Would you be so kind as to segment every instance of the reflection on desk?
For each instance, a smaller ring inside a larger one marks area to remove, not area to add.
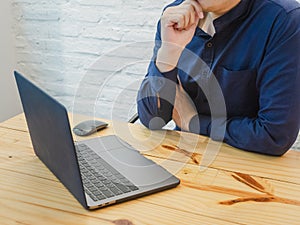
[[[238,150],[227,145],[213,142],[207,137],[173,131],[150,131],[138,124],[130,124],[114,121],[109,121],[109,127],[102,131],[87,138],[95,137],[99,135],[117,134],[141,151],[144,155],[161,165],[181,179],[181,183],[177,188],[127,202],[90,212],[85,210],[34,154],[23,114],[21,114],[0,124],[0,199],[1,205],[0,218],[1,224],[130,224],[263,224],[267,223],[276,224],[300,224],[299,212],[300,208],[300,152],[291,150],[282,157],[274,157],[261,155]],[[206,152],[205,152],[209,142],[211,147],[219,148],[208,167],[199,169]],[[82,116],[72,115],[70,120],[75,124],[85,118]],[[83,138],[74,136],[77,141]]]

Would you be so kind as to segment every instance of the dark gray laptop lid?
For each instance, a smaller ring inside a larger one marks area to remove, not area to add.
[[[62,105],[17,72],[15,72],[15,77],[19,91],[31,139],[35,153],[40,159],[64,185],[85,208],[88,208],[86,201],[78,163],[73,140],[70,128],[67,112],[64,106]]]

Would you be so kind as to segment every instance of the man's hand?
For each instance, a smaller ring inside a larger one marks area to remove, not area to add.
[[[180,84],[176,86],[176,94],[172,118],[176,125],[181,128],[181,130],[185,131],[189,131],[189,124],[192,118],[196,115],[197,115],[197,111],[192,101],[188,95],[183,88],[181,84]]]
[[[196,28],[200,19],[204,18],[204,14],[200,5],[196,0],[186,0],[181,4],[177,6],[167,8],[163,14],[161,18],[161,32],[162,44],[167,43],[172,43],[182,48],[184,48],[191,40],[194,34]]]
[[[158,69],[162,72],[166,72],[171,70],[176,67],[177,63],[182,52],[188,43],[191,41],[195,31],[200,19],[204,18],[204,14],[200,5],[196,0],[186,0],[181,4],[177,6],[167,8],[164,12],[161,18],[161,37],[162,43],[161,47],[158,52],[156,63]]]

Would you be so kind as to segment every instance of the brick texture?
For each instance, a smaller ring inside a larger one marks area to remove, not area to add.
[[[14,19],[13,31],[16,37],[16,49],[17,69],[33,80],[65,105],[70,111],[112,119],[127,120],[136,110],[135,101],[137,89],[146,72],[147,66],[151,57],[156,25],[163,8],[169,1],[131,0],[124,1],[119,0],[102,1],[98,0],[15,0],[12,2]]]

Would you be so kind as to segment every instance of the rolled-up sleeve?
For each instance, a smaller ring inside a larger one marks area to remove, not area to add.
[[[177,68],[165,73],[161,73],[158,69],[155,63],[157,52],[161,45],[160,30],[160,23],[158,23],[155,41],[155,46],[153,52],[153,56],[148,68],[148,71],[144,79],[138,92],[137,102],[138,108],[138,113],[140,121],[147,127],[151,129],[160,129],[169,122],[172,118],[172,114],[176,91],[177,77]]]

